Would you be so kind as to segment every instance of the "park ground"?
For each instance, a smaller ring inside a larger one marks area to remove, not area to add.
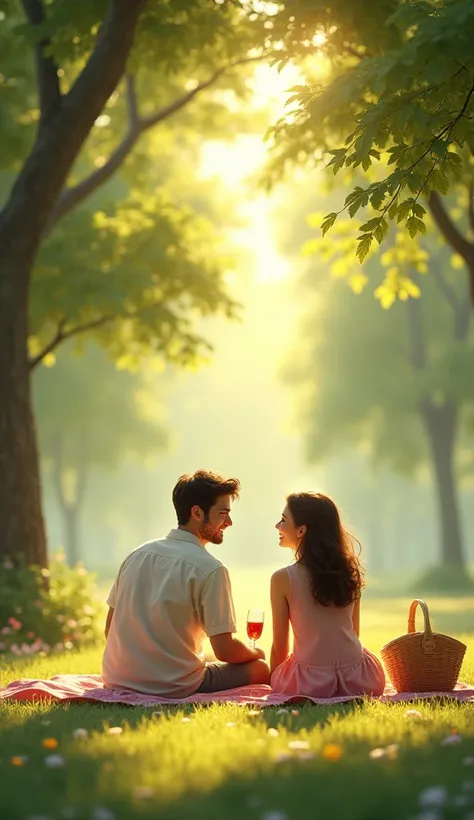
[[[241,820],[409,820],[474,819],[474,704],[420,701],[408,704],[361,703],[322,708],[303,706],[257,710],[231,705],[190,708],[171,707],[161,710],[98,705],[0,704],[0,817],[4,820],[125,820],[132,818],[156,818],[160,820]],[[101,647],[75,653],[3,663],[0,672],[0,686],[20,677],[44,678],[59,673],[100,673]],[[434,598],[429,601],[433,628],[459,637],[469,644],[461,677],[474,685],[474,598]],[[366,646],[377,653],[386,641],[405,631],[410,598],[367,598],[363,608],[362,637]],[[241,625],[245,622],[244,595],[235,597]],[[267,623],[263,643],[267,650],[271,631]]]

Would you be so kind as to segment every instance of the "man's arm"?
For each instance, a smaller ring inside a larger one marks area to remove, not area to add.
[[[106,619],[105,630],[105,637],[107,638],[108,636],[114,613],[114,608],[110,607],[109,608]]]
[[[288,571],[284,568],[272,574],[271,583],[271,597],[273,628],[273,640],[270,661],[270,669],[272,673],[276,667],[285,660],[289,652],[289,610],[288,606],[289,584]]]
[[[234,637],[231,632],[210,636],[210,643],[217,659],[222,662],[238,664],[245,663],[266,658],[263,649],[247,647],[242,641]]]

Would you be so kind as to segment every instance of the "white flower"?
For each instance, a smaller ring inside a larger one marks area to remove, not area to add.
[[[276,810],[277,811],[270,811],[266,812],[261,816],[261,820],[289,820],[288,815],[284,812]]]
[[[60,755],[57,754],[53,755],[49,755],[45,757],[44,761],[45,765],[49,768],[62,768],[65,764],[65,759]]]
[[[227,722],[225,726],[231,728],[236,726],[238,724],[235,722]]]
[[[448,796],[446,786],[433,786],[426,789],[420,793],[418,802],[421,808],[435,808],[444,806]]]
[[[278,715],[288,714],[289,712],[289,710],[285,708],[282,708],[276,711],[277,716]]]
[[[82,728],[76,728],[73,733],[73,737],[76,739],[84,738],[88,736],[88,732],[86,729]]]
[[[404,717],[407,718],[418,719],[422,719],[423,717],[421,713],[418,710],[414,709],[409,709],[404,712]]]
[[[462,742],[462,740],[461,736],[457,733],[452,733],[444,738],[442,741],[441,745],[445,746],[458,744]]]
[[[99,807],[94,807],[91,813],[91,820],[115,820],[115,815],[112,811],[105,807]]]
[[[182,723],[187,723],[191,722],[191,719],[187,717],[185,717],[182,719]]]
[[[123,728],[121,727],[115,726],[117,727],[112,727],[108,729],[108,734],[111,735],[119,735],[123,733]]]
[[[307,750],[311,747],[308,741],[302,741],[296,740],[294,741],[290,741],[287,746],[291,749],[296,750]]]
[[[271,737],[276,737],[280,734],[279,733],[278,729],[274,728],[270,728],[267,730],[267,734]]]
[[[468,757],[464,757],[462,761],[463,765],[467,766],[471,766],[474,765],[474,757],[472,756],[466,756]]]
[[[42,723],[42,725],[46,726],[50,725],[51,721],[49,720],[43,720]]]
[[[387,752],[385,748],[373,748],[369,753],[369,757],[372,759],[379,759],[386,756]]]
[[[298,757],[299,760],[306,761],[314,758],[314,753],[310,751],[304,751],[299,754]]]

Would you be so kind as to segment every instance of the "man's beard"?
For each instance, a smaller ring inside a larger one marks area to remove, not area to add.
[[[200,536],[202,540],[214,544],[221,544],[223,540],[223,531],[216,526],[211,524],[205,521],[201,526],[199,532]]]

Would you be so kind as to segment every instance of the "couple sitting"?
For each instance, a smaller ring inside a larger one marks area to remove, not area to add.
[[[104,685],[172,698],[187,697],[197,692],[210,693],[252,684],[270,684],[276,692],[326,698],[341,695],[382,694],[384,687],[384,672],[378,659],[362,646],[359,640],[359,613],[362,582],[361,569],[349,535],[341,525],[337,508],[328,497],[311,493],[290,494],[277,527],[280,545],[294,550],[296,562],[274,573],[271,580],[273,639],[269,668],[262,649],[249,647],[235,637],[236,625],[229,575],[225,566],[205,549],[206,543],[221,544],[225,529],[231,525],[231,502],[239,496],[240,483],[203,470],[180,478],[172,493],[179,526],[165,538],[148,542],[131,552],[122,564],[107,601],[106,644],[103,659]],[[204,662],[202,643],[207,634],[218,662]],[[290,622],[294,638],[293,653],[289,652]]]

